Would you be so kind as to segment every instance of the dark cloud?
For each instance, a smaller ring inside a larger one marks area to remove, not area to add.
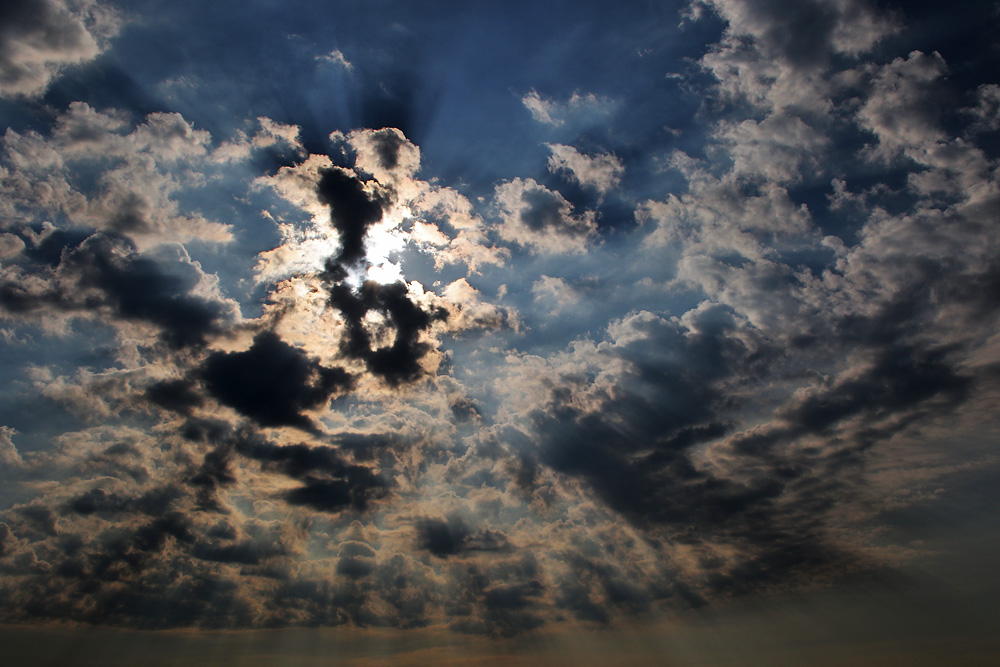
[[[264,426],[293,426],[308,430],[314,429],[314,424],[301,412],[322,406],[334,392],[348,388],[353,380],[344,369],[324,367],[300,349],[287,344],[272,332],[262,332],[255,337],[252,345],[247,351],[230,353],[216,352],[208,356],[199,372],[208,394]]]
[[[469,537],[469,531],[460,519],[448,520],[424,518],[418,521],[417,526],[419,547],[426,550],[439,557],[445,557],[459,553],[464,549],[464,544]]]
[[[400,149],[407,143],[405,136],[389,128],[385,128],[374,132],[370,134],[381,168],[388,170],[394,170],[398,165]]]
[[[389,495],[390,483],[370,467],[351,463],[337,448],[325,445],[296,444],[279,446],[246,427],[234,430],[226,423],[189,419],[184,431],[188,439],[213,443],[214,447],[206,455],[200,468],[189,481],[198,489],[199,506],[205,509],[219,509],[214,497],[215,489],[233,483],[233,457],[237,454],[261,464],[265,471],[281,474],[301,482],[302,486],[285,491],[280,497],[291,505],[304,506],[323,512],[339,512],[347,509],[364,510],[374,501]]]
[[[431,350],[430,345],[418,340],[420,333],[430,327],[434,322],[447,319],[447,312],[441,308],[428,312],[410,300],[405,283],[382,284],[367,280],[356,292],[343,282],[333,286],[331,290],[330,303],[340,311],[344,317],[347,329],[341,351],[347,356],[364,360],[369,371],[392,385],[396,385],[415,380],[424,373],[419,361]],[[393,344],[381,347],[374,347],[371,335],[365,325],[364,318],[370,312],[382,314],[394,331]]]
[[[164,550],[169,538],[184,543],[190,543],[194,539],[190,520],[182,512],[174,511],[142,524],[137,528],[124,534],[110,534],[100,553],[94,555],[92,562],[88,564],[89,575],[103,581],[117,581],[130,578],[143,570],[149,565],[151,558]]]
[[[198,279],[188,264],[175,267],[186,273],[178,274],[167,272],[161,264],[137,254],[133,245],[126,239],[96,233],[74,249],[65,254],[60,268],[78,275],[81,288],[97,288],[103,296],[101,300],[123,319],[149,322],[161,328],[161,337],[170,347],[179,348],[204,345],[209,336],[219,332],[228,319],[227,309],[220,303],[192,294]],[[74,302],[71,306],[92,308],[100,304],[86,299],[81,305]]]
[[[476,530],[468,526],[467,522],[457,515],[452,515],[445,519],[435,518],[421,518],[416,523],[418,546],[436,556],[442,558],[467,552],[505,551],[511,548],[504,533],[487,529]]]
[[[231,445],[227,442],[222,442],[205,454],[201,465],[188,481],[196,490],[197,498],[196,509],[217,512],[223,510],[216,496],[216,489],[221,486],[227,486],[232,484],[236,481],[231,460]]]
[[[358,178],[339,168],[321,169],[317,192],[320,201],[331,208],[331,222],[340,234],[341,250],[335,262],[350,265],[356,264],[365,257],[365,241],[368,229],[382,218],[388,197],[379,189],[369,193]]]
[[[27,95],[40,93],[60,66],[96,56],[98,52],[98,46],[79,15],[72,15],[63,3],[56,0],[11,0],[0,7],[0,94],[7,96],[15,94]]]
[[[258,565],[264,560],[284,553],[282,546],[276,543],[261,543],[249,540],[227,544],[222,544],[207,542],[199,542],[194,545],[191,551],[192,556],[201,560],[222,563],[233,563],[247,565]]]
[[[390,485],[369,467],[348,463],[337,449],[328,446],[298,445],[275,446],[260,439],[240,439],[235,448],[242,454],[303,482],[303,486],[287,491],[282,497],[290,504],[307,506],[320,511],[335,512],[350,508],[364,511],[371,502],[387,495]]]
[[[72,511],[84,515],[88,515],[96,513],[123,512],[129,505],[129,500],[116,493],[106,491],[102,489],[93,489],[75,498],[70,502],[68,508]]]
[[[599,411],[585,412],[573,406],[573,383],[551,389],[550,404],[531,413],[539,462],[561,473],[585,480],[604,504],[618,511],[640,529],[668,529],[675,540],[695,544],[716,539],[745,543],[757,567],[776,579],[801,569],[828,565],[840,557],[835,550],[825,548],[808,524],[824,510],[818,498],[830,496],[831,489],[808,486],[800,492],[796,486],[822,469],[819,462],[747,457],[738,477],[696,464],[697,446],[719,440],[731,429],[721,419],[734,400],[723,388],[727,379],[762,375],[767,367],[760,364],[768,356],[765,349],[753,350],[738,342],[729,326],[709,326],[726,320],[714,315],[706,317],[699,334],[684,333],[669,321],[647,319],[640,324],[646,335],[614,352],[632,364],[633,374],[620,382],[614,399],[607,401]],[[579,614],[599,620],[607,615],[589,594],[570,586],[561,593],[577,607]],[[610,607],[643,608],[641,598],[631,599],[623,586],[606,582],[600,584]],[[809,519],[803,509],[789,510],[784,503],[793,494],[814,512]],[[531,486],[537,472],[518,476],[520,486]],[[521,462],[514,469],[531,472],[532,465]],[[809,559],[792,564],[795,553]]]
[[[368,544],[355,541],[350,541],[341,544],[339,558],[336,569],[337,573],[355,579],[365,577],[373,573],[376,568],[376,551]]]
[[[540,613],[542,605],[541,599],[546,590],[536,560],[530,556],[524,556],[484,568],[473,565],[467,569],[459,580],[462,589],[456,594],[451,614],[457,618],[449,627],[458,632],[508,638],[538,629],[546,623]]]
[[[67,505],[67,509],[81,515],[120,513],[139,513],[151,516],[158,516],[167,513],[178,499],[184,494],[177,488],[172,486],[165,486],[150,490],[140,496],[134,497],[128,496],[100,488],[94,488],[70,500]]]
[[[203,398],[195,391],[192,383],[184,380],[164,380],[150,385],[146,391],[147,398],[153,403],[165,409],[184,414],[188,414],[193,408],[200,407],[204,402]]]
[[[526,206],[519,211],[520,220],[531,230],[537,232],[545,230],[557,231],[563,233],[576,233],[585,235],[588,230],[583,228],[576,229],[565,224],[565,215],[566,201],[562,196],[555,192],[540,188],[525,189],[522,195],[522,201]]]

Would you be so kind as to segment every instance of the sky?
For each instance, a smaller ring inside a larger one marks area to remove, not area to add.
[[[736,665],[988,665],[999,661],[1000,583],[993,560],[1000,546],[1000,417],[1000,3],[843,0],[398,1],[13,0],[0,7],[0,417],[0,651],[15,664],[58,665]]]

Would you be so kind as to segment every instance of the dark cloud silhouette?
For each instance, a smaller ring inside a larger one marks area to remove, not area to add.
[[[215,512],[223,511],[216,495],[216,489],[221,486],[227,486],[233,484],[236,480],[231,459],[231,444],[227,442],[222,442],[208,452],[204,457],[201,465],[188,481],[196,490],[197,498],[196,509]]]
[[[291,504],[307,506],[320,511],[334,512],[349,508],[364,510],[371,502],[388,495],[389,484],[369,467],[348,463],[335,447],[304,444],[277,446],[258,438],[242,438],[236,441],[236,451],[271,468],[303,482],[303,486],[288,491],[282,497]]]
[[[447,319],[447,312],[441,308],[428,312],[410,300],[405,283],[382,284],[367,280],[356,292],[342,282],[331,288],[330,304],[340,310],[345,320],[347,329],[342,351],[346,356],[364,360],[369,371],[383,379],[391,385],[396,385],[417,379],[423,372],[420,361],[432,348],[426,343],[418,340],[420,333],[430,327],[432,322]],[[381,347],[373,347],[372,337],[366,328],[363,319],[370,311],[382,314],[394,330],[393,344]]]
[[[442,558],[466,552],[491,551],[502,551],[510,548],[509,542],[503,533],[486,529],[475,530],[469,527],[466,521],[455,514],[445,519],[427,517],[417,520],[416,525],[418,546],[436,556]]]
[[[373,573],[376,568],[376,551],[368,544],[355,541],[351,541],[341,544],[340,557],[337,564],[336,570],[338,574],[342,574],[353,579],[365,577]]]
[[[350,462],[338,448],[326,445],[295,444],[278,446],[247,427],[235,430],[225,423],[190,418],[184,428],[185,436],[192,440],[213,444],[198,470],[190,479],[190,484],[198,490],[198,506],[203,509],[218,510],[219,506],[214,494],[217,487],[231,484],[235,479],[232,472],[236,454],[257,462],[268,472],[277,473],[302,482],[301,486],[282,493],[280,497],[291,505],[304,506],[323,512],[338,512],[348,509],[365,510],[372,502],[389,495],[390,482],[372,468]]]
[[[100,552],[95,554],[87,565],[87,576],[93,577],[101,581],[114,582],[129,579],[146,569],[152,557],[164,551],[169,538],[184,543],[190,543],[194,539],[191,522],[184,514],[178,511],[173,511],[142,524],[123,535],[119,533],[106,536],[107,541]]]
[[[458,632],[508,638],[532,631],[544,625],[546,620],[541,616],[541,597],[546,591],[536,560],[529,555],[485,567],[471,565],[459,580],[461,587],[449,612],[457,619],[449,627]]]
[[[341,368],[325,368],[301,350],[285,343],[275,333],[263,332],[256,336],[252,345],[247,351],[230,353],[216,352],[208,356],[201,369],[200,376],[208,393],[219,401],[264,426],[294,426],[308,430],[315,428],[313,422],[301,412],[319,407],[327,401],[334,392],[345,389],[351,385],[351,376]]]
[[[221,563],[233,563],[247,565],[257,565],[267,558],[282,555],[284,551],[281,545],[276,543],[265,544],[249,540],[227,544],[222,544],[206,542],[199,542],[194,545],[190,554],[195,558],[207,561]]]
[[[376,190],[372,193],[366,191],[364,184],[356,177],[339,168],[321,169],[317,192],[320,201],[331,208],[331,221],[335,229],[340,233],[341,249],[335,261],[349,265],[356,264],[365,257],[365,240],[369,228],[382,218],[387,201],[387,197],[382,190]]]
[[[150,490],[140,496],[132,497],[98,488],[92,489],[72,499],[67,505],[68,510],[83,515],[117,513],[137,513],[152,516],[162,515],[168,512],[176,500],[182,496],[182,492],[174,486],[165,486]]]
[[[419,546],[436,556],[443,557],[460,553],[463,549],[464,543],[469,539],[469,531],[462,521],[458,519],[448,521],[440,519],[425,518],[418,521],[417,526]]]

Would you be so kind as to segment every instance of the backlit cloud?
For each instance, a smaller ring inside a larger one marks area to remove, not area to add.
[[[745,604],[756,616],[786,606],[840,628],[887,595],[916,619],[903,633],[920,647],[988,646],[979,626],[957,630],[926,611],[944,597],[916,581],[937,577],[956,592],[950,604],[988,617],[997,608],[985,562],[996,530],[984,490],[995,475],[1000,253],[995,51],[930,30],[931,9],[855,0],[677,2],[620,12],[587,1],[566,12],[515,1],[508,15],[476,5],[459,14],[400,6],[246,8],[241,15],[153,3],[139,13],[101,4],[44,1],[6,9],[13,27],[0,29],[0,112],[8,126],[0,145],[0,584],[0,622],[56,637],[68,624],[147,631],[150,643],[165,629],[234,630],[242,643],[296,629],[308,638],[377,637],[355,657],[423,665],[472,647],[507,661],[658,664],[677,656],[620,634],[703,624],[727,638],[752,627],[725,615]],[[749,663],[811,663],[831,659],[909,662],[901,643],[840,639],[813,644],[776,623]],[[996,13],[975,7],[977,21],[996,27]]]

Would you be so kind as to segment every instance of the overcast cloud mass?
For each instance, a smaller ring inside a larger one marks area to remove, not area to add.
[[[988,562],[1000,544],[995,485],[1000,469],[1000,78],[1000,5],[852,0],[700,0],[668,2],[445,2],[219,3],[71,0],[19,0],[0,9],[0,358],[0,622],[16,660],[68,665],[46,646],[89,646],[74,664],[135,664],[134,646],[149,646],[167,665],[196,654],[199,664],[294,664],[321,643],[349,664],[537,664],[903,664],[994,664],[1000,580]],[[224,636],[261,649],[204,648]]]

